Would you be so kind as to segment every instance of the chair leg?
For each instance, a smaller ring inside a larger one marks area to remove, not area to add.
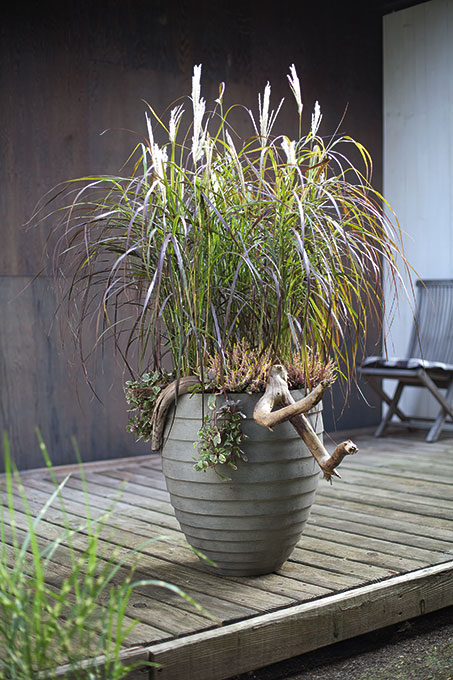
[[[388,406],[392,406],[394,402],[394,396],[393,398],[386,394],[379,384],[379,380],[371,377],[372,376],[365,376],[368,383],[374,390],[378,395]],[[394,403],[394,412],[399,418],[403,422],[409,422],[411,418],[407,417]]]
[[[448,415],[453,418],[453,406],[450,401],[451,397],[451,382],[448,386],[447,391],[447,395],[445,398],[441,393],[432,379],[424,371],[418,375],[423,383],[429,390],[440,404]]]
[[[425,441],[429,443],[435,442],[438,438],[448,415],[452,415],[444,407],[443,403],[438,415],[434,423],[430,429],[426,437]],[[447,404],[451,404],[453,397],[453,378],[447,389],[445,400],[446,400]]]
[[[400,411],[397,407],[402,392],[404,387],[404,383],[399,382],[396,389],[392,400],[390,404],[387,412],[385,416],[382,420],[380,424],[375,433],[375,437],[380,437],[383,433],[390,421],[393,415],[396,414],[401,418]],[[403,421],[408,421],[407,417],[403,414]]]

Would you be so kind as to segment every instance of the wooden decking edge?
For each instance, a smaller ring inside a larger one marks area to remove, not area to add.
[[[135,669],[131,671],[124,678],[124,680],[146,680],[148,673],[149,652],[143,647],[138,648],[128,649],[121,652],[120,657],[122,664],[127,666],[134,665]],[[63,680],[77,680],[80,676],[78,671],[72,671],[69,665],[65,665],[58,668],[54,671],[54,677]],[[95,667],[98,672],[105,671],[105,657],[101,656],[81,662],[80,669],[88,670]],[[42,673],[42,680],[49,676],[47,673]]]
[[[162,680],[221,680],[310,651],[409,619],[453,604],[453,561],[450,561],[321,598],[208,631],[149,646],[150,660],[162,666],[158,671],[150,670],[150,677]]]

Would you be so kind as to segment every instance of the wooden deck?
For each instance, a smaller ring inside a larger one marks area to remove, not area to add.
[[[150,537],[163,536],[162,540],[149,543],[136,555],[127,555],[126,564],[137,564],[136,579],[157,578],[178,585],[218,619],[218,626],[175,593],[155,587],[138,588],[129,603],[127,615],[140,621],[128,638],[128,654],[160,663],[161,670],[136,671],[130,678],[160,678],[164,680],[219,680],[453,604],[453,436],[446,435],[436,444],[425,444],[421,433],[391,435],[378,440],[365,433],[353,433],[360,452],[341,466],[343,478],[330,486],[322,480],[308,527],[291,557],[278,573],[252,578],[218,576],[204,572],[201,562],[185,545],[169,501],[158,457],[152,456],[86,465],[84,471],[92,514],[100,516],[121,493],[101,542],[109,557],[114,546],[119,546],[118,559]],[[59,477],[72,472],[63,492],[70,521],[77,525],[86,512],[82,478],[78,468],[58,468]],[[54,489],[47,471],[37,470],[21,474],[31,510],[37,513]],[[62,534],[63,520],[58,504],[49,509],[38,528],[43,544]],[[69,557],[63,546],[55,555],[48,574],[53,583],[67,571]],[[72,539],[73,545],[83,550],[85,540],[83,534]],[[123,580],[128,572],[126,566],[117,573],[118,580]]]

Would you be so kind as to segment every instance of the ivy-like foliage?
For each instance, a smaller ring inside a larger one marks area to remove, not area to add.
[[[127,402],[131,408],[127,411],[132,414],[129,419],[127,430],[137,436],[137,441],[142,439],[146,442],[150,441],[152,434],[152,417],[156,401],[163,389],[174,379],[172,374],[162,370],[149,373],[144,373],[138,381],[127,381],[125,384],[125,393]]]
[[[205,415],[202,426],[198,434],[198,441],[194,443],[194,447],[198,449],[199,454],[198,458],[194,457],[195,462],[194,469],[198,471],[205,471],[211,467],[224,481],[230,481],[229,477],[222,475],[216,467],[220,464],[226,465],[237,471],[237,462],[241,460],[247,462],[247,457],[241,448],[242,442],[248,438],[242,431],[241,422],[246,416],[240,411],[240,400],[225,400],[218,408],[216,402],[216,395],[208,395],[208,407],[209,413]]]

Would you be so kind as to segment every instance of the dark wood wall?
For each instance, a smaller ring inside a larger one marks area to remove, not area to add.
[[[322,10],[311,0],[268,5],[226,0],[204,2],[157,0],[123,2],[102,0],[61,3],[44,0],[38,3],[10,5],[0,24],[1,153],[0,158],[0,324],[0,429],[8,431],[15,458],[20,469],[43,464],[34,429],[39,426],[56,464],[75,460],[71,437],[75,436],[85,460],[135,455],[148,449],[127,433],[121,370],[110,357],[97,375],[97,391],[103,403],[94,398],[82,379],[76,355],[67,345],[63,350],[54,318],[56,298],[49,277],[34,277],[46,263],[44,252],[49,225],[26,224],[38,199],[56,184],[71,177],[118,171],[137,139],[129,130],[145,132],[143,99],[150,102],[159,113],[178,96],[189,93],[193,64],[203,64],[203,93],[209,102],[217,96],[219,82],[227,81],[226,100],[256,106],[257,94],[270,80],[275,105],[283,95],[288,99],[280,116],[282,124],[294,110],[286,78],[290,64],[295,63],[301,80],[307,122],[317,99],[323,111],[322,133],[333,132],[348,108],[340,129],[365,143],[375,159],[375,186],[381,187],[381,16],[369,8],[357,14],[345,3],[322,3]],[[379,408],[370,409],[355,390],[349,406],[336,425],[340,427],[371,424],[378,419]],[[334,428],[333,415],[327,415],[328,428]],[[343,402],[336,394],[337,416]]]

